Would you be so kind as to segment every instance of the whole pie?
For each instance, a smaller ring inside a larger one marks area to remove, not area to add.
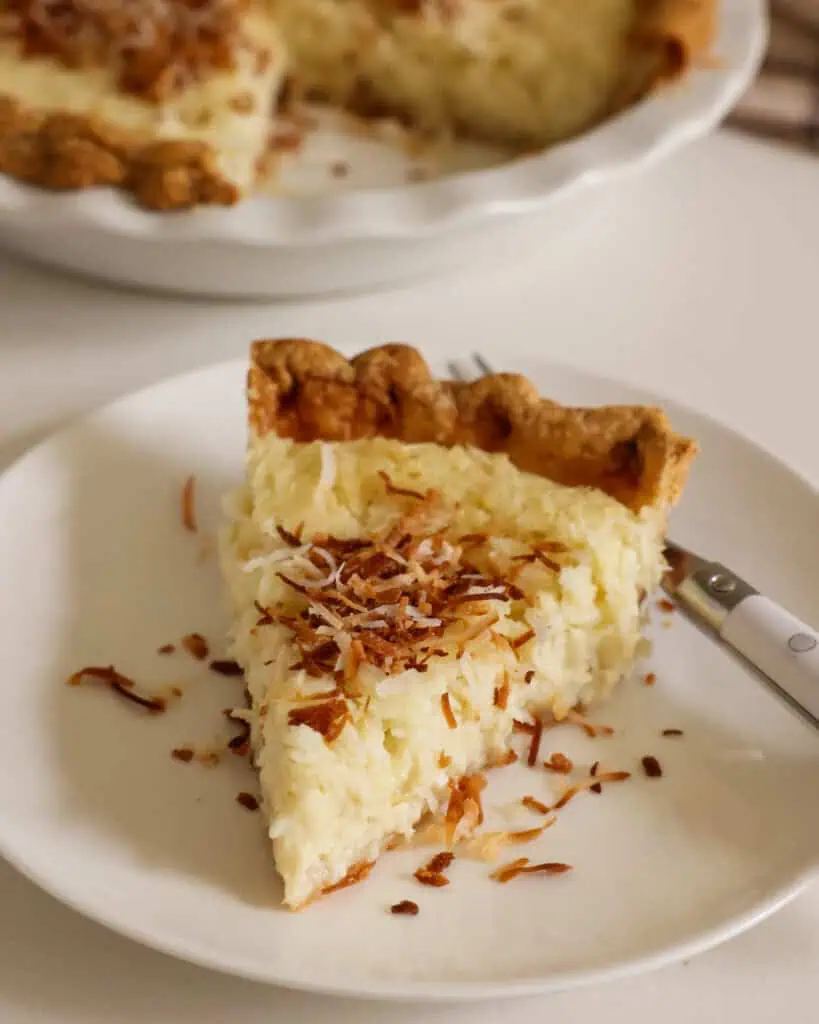
[[[456,134],[530,150],[573,136],[633,102],[661,82],[680,75],[711,45],[717,0],[91,0],[0,0],[0,171],[55,189],[75,189],[104,183],[128,188],[145,206],[168,210],[203,203],[232,203],[250,192],[265,165],[279,110],[295,96],[305,96],[368,115],[393,116],[432,135]]]
[[[679,496],[697,446],[673,432],[661,410],[636,407],[570,409],[540,397],[526,378],[502,373],[470,383],[434,380],[417,351],[397,344],[374,349],[349,360],[316,341],[257,342],[252,349],[248,391],[250,433],[244,486],[229,498],[220,552],[233,610],[232,645],[247,681],[251,743],[286,905],[295,908],[363,876],[384,849],[412,832],[426,815],[445,815],[455,839],[479,823],[479,771],[513,759],[510,744],[515,729],[538,730],[546,717],[559,719],[604,697],[628,674],[641,651],[642,602],[664,571],[663,537],[667,513]]]

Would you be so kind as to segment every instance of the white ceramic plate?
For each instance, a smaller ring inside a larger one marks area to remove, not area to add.
[[[0,241],[47,263],[129,284],[154,288],[226,296],[280,296],[379,286],[484,257],[499,259],[508,251],[520,257],[520,236],[534,217],[538,218],[537,244],[559,244],[559,231],[574,224],[587,205],[590,188],[645,168],[712,129],[736,102],[757,69],[766,39],[765,0],[722,0],[714,66],[697,69],[679,85],[660,90],[629,111],[570,142],[530,158],[498,163],[497,153],[467,146],[441,155],[438,180],[408,186],[407,170],[419,162],[343,129],[332,117],[284,172],[285,195],[261,195],[228,209],[200,209],[186,214],[153,214],[138,208],[121,193],[107,189],[57,195],[0,176]],[[330,169],[341,160],[350,170],[344,178],[334,177]]]
[[[235,803],[236,792],[255,788],[250,766],[230,754],[218,767],[178,763],[169,756],[174,746],[208,745],[230,734],[219,710],[240,699],[239,683],[212,674],[184,654],[161,658],[156,647],[194,629],[207,635],[218,655],[224,627],[216,565],[205,544],[218,519],[218,496],[240,476],[244,436],[243,364],[226,364],[174,379],[116,403],[50,439],[0,478],[0,649],[3,653],[3,741],[0,745],[0,850],[42,887],[89,916],[148,945],[213,968],[297,988],[378,997],[472,998],[555,989],[660,966],[724,940],[770,913],[798,891],[819,859],[819,740],[713,646],[674,615],[654,628],[656,686],[628,682],[596,717],[616,727],[614,737],[591,740],[569,726],[545,734],[544,751],[562,749],[579,763],[634,770],[632,780],[574,800],[526,855],[573,864],[573,873],[556,878],[523,878],[503,887],[487,879],[488,865],[457,860],[447,890],[423,889],[410,877],[431,849],[386,854],[368,881],[295,914],[283,911],[260,819]],[[678,538],[731,564],[807,620],[819,621],[817,494],[806,482],[730,430],[680,408],[669,408],[676,425],[700,438],[704,450],[673,528]],[[185,694],[165,716],[147,717],[102,688],[67,688],[65,678],[82,665],[110,663],[152,689],[179,683]],[[566,402],[657,401],[655,397],[552,365],[520,366],[546,391]],[[499,822],[509,825],[507,806],[527,793],[549,800],[547,773],[515,766],[494,773],[485,801]],[[189,472],[197,475],[201,536],[183,532],[179,515],[180,485]],[[411,897],[421,906],[417,918],[393,918],[387,906]],[[665,771],[661,780],[641,776],[640,757],[655,754]],[[518,811],[519,828],[536,823],[529,812]],[[664,727],[685,730],[682,738],[662,737]]]

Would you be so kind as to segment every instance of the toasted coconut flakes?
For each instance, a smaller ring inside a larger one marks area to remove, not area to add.
[[[445,870],[450,866],[454,859],[454,854],[450,851],[442,851],[437,854],[423,866],[422,870],[433,872],[441,872]]]
[[[457,722],[452,709],[449,694],[445,692],[441,696],[440,700],[442,711],[450,729],[454,729],[457,728]]]
[[[580,791],[581,793],[583,787],[578,785],[573,785],[566,789],[564,793],[554,805],[553,810],[559,810],[566,806]]]
[[[163,645],[158,648],[157,653],[161,655],[169,655],[175,652],[175,645],[171,643],[168,643]]]
[[[280,524],[276,524],[276,530],[282,540],[288,547],[297,548],[301,548],[301,540],[297,533],[290,532]]]
[[[417,916],[419,912],[419,906],[413,901],[407,899],[395,904],[390,907],[390,913],[394,915],[413,916]]]
[[[225,659],[217,659],[211,661],[209,665],[210,670],[217,674],[228,677],[239,677],[243,676],[243,671],[240,665],[233,660]]]
[[[444,821],[429,820],[421,824],[417,827],[413,836],[413,845],[418,846],[428,846],[444,844],[451,844],[451,829],[448,823]]]
[[[619,782],[630,778],[631,773],[626,771],[613,771],[600,773],[579,781],[568,788],[554,805],[553,810],[558,810],[563,808],[577,795],[584,790],[608,782]]]
[[[490,537],[485,533],[479,533],[477,532],[463,535],[458,538],[458,543],[463,547],[469,547],[480,546],[486,543]]]
[[[493,767],[501,767],[509,765],[516,762],[518,760],[518,756],[516,752],[510,749],[503,754],[496,758],[492,764]]]
[[[233,753],[238,756],[243,756],[247,754],[249,750],[250,724],[245,719],[236,717],[232,712],[226,716],[239,727],[240,731],[229,740],[226,747]]]
[[[547,550],[553,553],[562,553],[567,551],[566,547],[560,544],[545,542],[538,542],[534,546],[531,552],[515,556],[512,560],[521,564],[521,568],[527,564],[531,564],[538,561],[552,572],[560,572],[562,568],[560,564],[546,554]]]
[[[193,760],[194,752],[191,748],[184,747],[182,748],[176,748],[172,749],[171,754],[172,758],[181,762],[187,763]]]
[[[275,622],[272,611],[262,606],[258,601],[254,601],[254,605],[261,618],[257,621],[257,626],[270,625]]]
[[[471,801],[476,806],[478,813],[478,825],[482,824],[484,819],[481,798],[481,794],[487,785],[485,776],[479,773],[465,776],[461,779],[461,787],[467,798],[467,802]]]
[[[564,543],[555,541],[543,540],[533,542],[532,547],[539,552],[562,553],[566,553],[570,550]]]
[[[500,867],[491,873],[489,877],[493,880],[502,883],[506,883],[512,879],[529,863],[529,859],[525,857],[521,857]]]
[[[511,650],[511,646],[507,637],[498,633],[493,628],[489,632],[489,639],[493,646],[505,653],[507,651]]]
[[[458,656],[462,657],[465,651],[466,645],[488,630],[499,621],[499,617],[496,613],[492,613],[481,619],[471,625],[459,636],[458,651]]]
[[[190,532],[197,532],[197,523],[195,507],[195,495],[196,479],[194,475],[188,476],[183,485],[181,495],[181,516],[183,527]]]
[[[388,493],[395,495],[414,499],[420,501],[424,501],[427,496],[417,491],[407,488],[403,488],[396,485],[391,481],[387,473],[379,469],[378,474],[382,480]]]
[[[204,660],[208,657],[209,651],[208,643],[204,636],[198,633],[191,633],[182,637],[181,642],[182,647],[193,657],[198,660]]]
[[[543,814],[549,814],[549,807],[539,800],[532,796],[528,795],[522,798],[521,803],[528,809],[536,813]]]
[[[461,550],[444,538],[446,511],[433,491],[424,495],[395,485],[382,473],[386,485],[416,505],[373,537],[345,539],[321,535],[297,549],[291,543],[302,538],[286,535],[281,569],[275,573],[289,589],[287,604],[296,607],[267,609],[259,605],[259,626],[276,622],[289,627],[300,656],[295,666],[316,677],[343,671],[345,692],[352,694],[359,671],[368,664],[391,676],[410,670],[425,673],[430,658],[450,656],[451,647],[441,646],[441,638],[450,632],[460,654],[499,620],[488,603],[514,599],[519,592],[510,582],[478,571],[461,559]]]
[[[322,889],[322,894],[327,895],[358,883],[366,878],[369,874],[374,866],[374,862],[362,862],[351,867],[342,879],[337,882]]]
[[[460,780],[454,780],[449,782],[450,794],[445,817],[446,833],[446,845],[451,846],[460,830],[461,836],[472,834],[473,829],[482,824],[484,819],[481,797],[481,793],[487,784],[485,778],[482,774],[464,775]]]
[[[572,866],[565,863],[557,862],[545,862],[537,864],[527,865],[520,874],[540,874],[553,875],[562,874],[572,870]]]
[[[543,731],[543,724],[540,719],[536,719],[534,729],[531,740],[527,760],[528,767],[532,767],[536,764]]]
[[[67,681],[68,685],[75,686],[80,685],[86,678],[96,680],[108,685],[112,690],[127,700],[139,706],[152,713],[160,713],[165,711],[167,707],[167,699],[160,696],[144,696],[135,691],[135,685],[134,681],[115,670],[113,666],[88,666],[70,675]]]
[[[508,676],[505,672],[500,686],[496,687],[494,691],[494,697],[493,701],[495,706],[502,710],[507,708],[510,691],[510,686]]]
[[[562,774],[568,774],[572,772],[573,768],[573,763],[567,755],[559,752],[553,752],[548,761],[543,762],[544,768],[551,771]]]
[[[611,726],[590,723],[579,711],[571,710],[565,715],[565,721],[578,726],[591,738],[595,738],[601,736],[608,736],[614,734],[614,730]]]
[[[661,599],[657,601],[657,605],[658,609],[667,614],[672,614],[675,610],[675,606],[670,600],[666,599]]]
[[[528,629],[527,631],[514,638],[509,641],[511,646],[514,650],[518,650],[531,640],[535,638],[536,634],[533,629]]]
[[[646,755],[641,760],[642,766],[647,777],[652,778],[658,778],[663,775],[662,768],[658,760],[653,755]]]
[[[656,682],[657,678],[655,672],[650,672],[645,675],[644,680],[645,685],[649,686],[653,686]]]
[[[338,738],[347,723],[351,719],[346,700],[342,697],[338,696],[325,701],[310,704],[306,706],[290,709],[288,716],[288,725],[293,726],[307,726],[323,736],[326,743],[330,744]]]
[[[556,561],[548,557],[544,552],[540,550],[536,552],[537,560],[552,572],[559,573],[563,567]]]
[[[517,845],[530,842],[537,838],[557,820],[553,817],[541,826],[532,829],[512,831],[508,830],[492,831],[470,837],[458,847],[469,855],[485,862],[491,862],[497,859],[503,849],[510,845]]]
[[[418,882],[424,885],[432,887],[444,887],[450,884],[450,880],[444,875],[440,873],[431,872],[419,869],[414,876]]]
[[[535,828],[507,832],[507,841],[511,844],[521,844],[530,842],[539,837],[544,831],[555,823],[557,818],[553,817],[542,825]]]
[[[528,858],[524,857],[508,863],[490,874],[490,878],[501,883],[505,883],[522,874],[534,874],[553,875],[562,874],[572,870],[570,865],[558,862],[546,862],[530,865]]]
[[[662,730],[662,735],[666,737],[680,737],[684,735],[683,730],[676,728],[670,728]]]
[[[451,763],[451,758],[447,755],[441,751],[438,758],[438,764],[439,768],[444,769],[448,767]]]
[[[135,3],[120,1],[113,3],[15,3],[3,5],[3,29],[5,34],[14,24],[10,12],[17,11],[17,29],[32,51],[71,67],[112,68],[111,87],[115,95],[132,95],[156,110],[191,83],[206,81],[213,72],[223,74],[235,71],[241,51],[248,43],[244,19],[246,6],[235,3],[158,4],[139,0]],[[245,91],[238,91],[228,102],[239,112],[247,112],[250,95]],[[270,57],[269,48],[260,45],[254,58],[264,68]]]
[[[461,843],[459,848],[468,856],[481,861],[491,863],[499,858],[501,851],[507,846],[506,831],[495,831],[473,836]]]
[[[422,884],[433,887],[442,887],[448,885],[450,881],[443,873],[451,864],[454,859],[454,854],[449,851],[442,851],[434,856],[414,873],[416,880]]]
[[[532,736],[536,731],[536,727],[534,724],[518,720],[514,720],[513,725],[513,732],[520,733]]]

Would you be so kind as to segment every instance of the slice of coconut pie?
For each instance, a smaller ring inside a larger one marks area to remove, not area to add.
[[[662,412],[649,408],[567,409],[540,397],[527,379],[512,375],[489,376],[470,384],[435,381],[418,352],[395,344],[365,352],[351,361],[310,340],[255,343],[248,387],[250,427],[246,485],[228,500],[229,523],[222,534],[222,562],[233,606],[232,651],[246,673],[252,744],[277,867],[284,881],[286,905],[295,908],[361,877],[390,842],[409,836],[423,815],[460,805],[463,829],[476,822],[462,811],[472,800],[477,771],[506,759],[515,721],[557,717],[607,695],[631,668],[641,646],[641,602],[663,573],[663,534],[667,513],[679,495],[696,445],[674,434]]]

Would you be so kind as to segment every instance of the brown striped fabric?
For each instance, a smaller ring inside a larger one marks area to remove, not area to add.
[[[819,154],[819,0],[771,0],[772,25],[770,45],[762,71],[728,121],[731,125],[757,135],[783,141]]]

